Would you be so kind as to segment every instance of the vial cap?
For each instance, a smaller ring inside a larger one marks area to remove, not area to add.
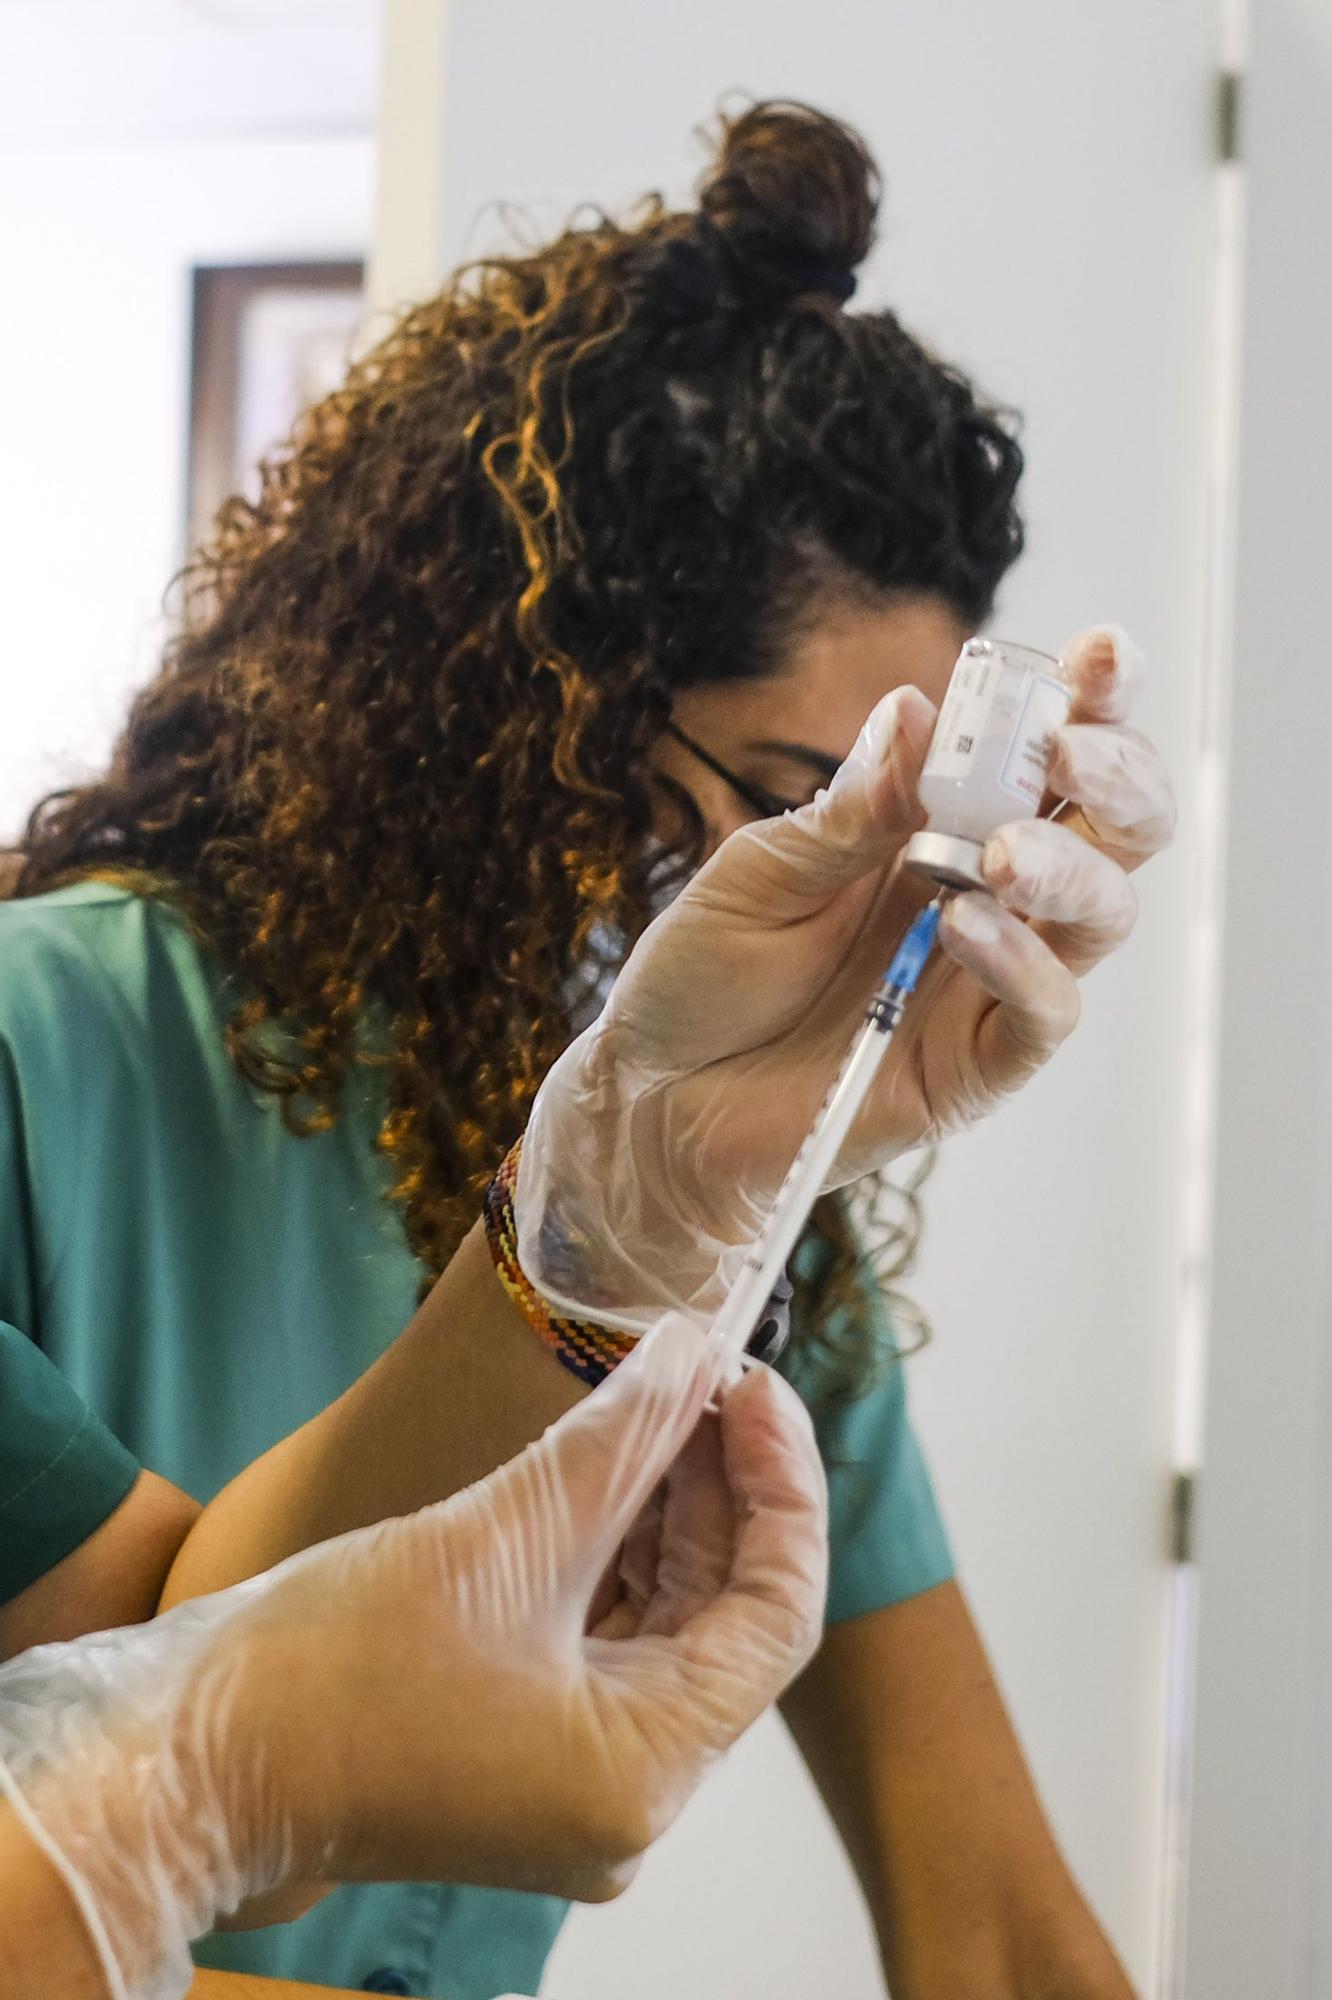
[[[940,885],[960,890],[988,888],[980,869],[984,849],[980,844],[960,837],[927,830],[918,831],[910,838],[904,853],[904,864]]]

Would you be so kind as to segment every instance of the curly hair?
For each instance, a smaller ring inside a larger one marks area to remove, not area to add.
[[[383,1069],[386,1108],[380,1133],[410,1245],[432,1275],[451,1257],[599,970],[643,928],[662,869],[696,864],[702,831],[695,812],[672,855],[655,843],[651,750],[679,689],[777,671],[798,630],[834,598],[932,591],[975,626],[1022,542],[1014,495],[1022,463],[1010,422],[884,311],[850,314],[842,305],[873,239],[880,188],[867,148],[848,127],[799,104],[760,103],[726,124],[696,210],[676,213],[651,196],[625,221],[582,216],[546,246],[465,266],[437,296],[410,309],[264,465],[258,500],[230,499],[180,579],[178,626],[157,677],[136,697],[105,776],[42,800],[26,827],[10,892],[27,897],[91,873],[173,900],[247,995],[224,1030],[232,1060],[302,1134],[330,1126],[354,1064]],[[835,1254],[811,1307],[825,1323],[855,1250],[841,1214],[825,1208],[824,1235]],[[837,1363],[843,1386],[865,1376],[865,1355]]]

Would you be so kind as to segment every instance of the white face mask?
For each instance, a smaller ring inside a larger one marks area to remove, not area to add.
[[[590,958],[598,967],[594,981],[585,988],[582,979],[572,980],[569,1001],[573,1036],[579,1034],[595,1020],[604,1008],[625,953],[624,942],[609,926],[598,925],[592,934]],[[654,919],[672,904],[685,885],[685,879],[677,875],[660,883],[653,889],[650,900],[650,920]]]
[[[565,998],[570,1011],[571,1035],[577,1037],[602,1013],[614,982],[617,968],[623,957],[623,940],[607,926],[598,925],[592,935],[590,957],[597,967],[595,975],[589,982],[577,974],[569,981]]]

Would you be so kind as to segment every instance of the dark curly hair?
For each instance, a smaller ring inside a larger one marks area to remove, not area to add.
[[[798,104],[760,103],[728,123],[695,212],[672,212],[653,196],[625,223],[596,214],[532,253],[482,259],[404,315],[264,465],[258,501],[231,498],[180,580],[179,628],[157,677],[135,700],[105,777],[44,799],[13,858],[12,894],[30,896],[91,873],[173,900],[247,993],[225,1030],[232,1059],[302,1133],[332,1124],[352,1065],[382,1066],[387,1102],[381,1133],[411,1247],[437,1273],[478,1214],[484,1186],[523,1122],[609,940],[631,941],[644,924],[659,873],[649,754],[680,688],[774,672],[801,626],[837,597],[931,591],[977,626],[1022,542],[1014,500],[1022,459],[1008,422],[886,313],[842,309],[874,236],[879,181],[863,141],[843,124]],[[821,1232],[834,1253],[805,1318],[817,1328],[856,1254],[843,1209],[824,1203]],[[693,865],[702,835],[695,813],[669,866]],[[832,1373],[863,1379],[867,1356],[846,1355]]]

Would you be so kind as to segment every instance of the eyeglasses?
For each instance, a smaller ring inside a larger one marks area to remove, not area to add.
[[[798,808],[793,802],[781,799],[774,794],[737,776],[713,754],[688,735],[669,719],[664,725],[665,731],[681,744],[701,763],[724,781],[741,801],[760,818],[779,817]]]

